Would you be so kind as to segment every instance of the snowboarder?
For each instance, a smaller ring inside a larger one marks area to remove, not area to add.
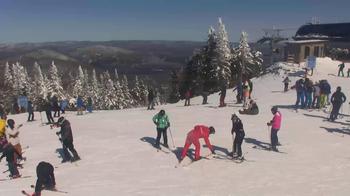
[[[30,121],[34,121],[34,112],[33,105],[31,101],[28,101],[28,105],[27,109],[28,115],[28,121],[27,119],[28,123]]]
[[[239,159],[243,159],[242,154],[242,149],[241,147],[245,134],[244,130],[243,125],[240,118],[235,114],[234,113],[231,117],[232,125],[231,133],[233,138],[233,146],[232,157],[235,158]]]
[[[257,104],[254,100],[250,100],[250,102],[247,109],[239,110],[240,115],[241,114],[256,115],[260,112],[259,111]]]
[[[226,106],[225,102],[226,90],[226,85],[222,85],[221,88],[221,90],[219,94],[220,96],[220,102],[219,107],[225,107]]]
[[[15,156],[15,160],[19,159],[22,160],[22,148],[20,143],[19,134],[19,128],[20,128],[24,125],[22,124],[15,126],[15,121],[12,119],[8,119],[7,122],[9,129],[6,130],[7,136],[7,141],[15,148],[16,152]],[[16,154],[20,155],[17,158]]]
[[[166,115],[164,110],[160,110],[160,112],[155,115],[154,116],[152,119],[154,123],[157,127],[157,135],[155,147],[158,148],[160,148],[160,140],[162,133],[163,135],[164,145],[167,149],[168,147],[167,134],[167,130],[169,126],[170,128],[170,123],[167,115]]]
[[[187,135],[185,144],[181,155],[180,162],[184,159],[190,146],[193,144],[194,144],[195,148],[195,156],[194,160],[196,161],[200,159],[200,144],[199,139],[203,137],[206,144],[212,153],[215,154],[213,147],[210,142],[209,139],[210,134],[215,134],[215,130],[213,126],[208,127],[203,125],[196,125]]]
[[[63,117],[60,117],[57,122],[51,127],[59,127],[62,129],[58,132],[55,134],[61,137],[59,138],[62,143],[63,147],[63,151],[64,157],[61,158],[63,158],[62,163],[69,161],[73,162],[79,160],[80,160],[80,158],[77,152],[74,147],[73,142],[73,136],[71,127],[70,122]],[[72,157],[68,151],[68,150],[72,153],[73,157]]]
[[[333,121],[338,118],[339,111],[342,105],[346,100],[346,96],[341,92],[341,88],[339,85],[336,90],[336,92],[334,92],[331,98],[331,102],[333,107],[331,113],[329,121]]]
[[[289,88],[289,84],[291,81],[288,76],[283,80],[284,86],[284,92],[287,92]]]
[[[190,106],[190,99],[192,96],[192,94],[191,89],[188,89],[185,94],[185,102],[184,106]]]
[[[342,76],[343,77],[344,77],[344,73],[343,70],[345,66],[345,64],[343,61],[342,63],[338,65],[339,69],[338,71],[338,75],[339,77],[341,72]]]
[[[53,165],[47,162],[42,161],[42,162],[39,163],[36,168],[37,179],[35,187],[35,192],[31,195],[34,196],[41,196],[41,192],[43,189],[52,190],[56,190],[55,185],[56,187],[56,183],[54,173],[54,169]]]
[[[87,111],[90,113],[92,113],[93,106],[93,102],[91,97],[88,97],[87,104]]]
[[[278,150],[276,147],[279,143],[277,134],[281,126],[282,115],[281,114],[276,106],[273,106],[271,109],[272,114],[274,115],[273,119],[269,122],[266,124],[269,126],[271,126],[271,150],[275,151],[279,151]]]
[[[146,109],[150,110],[154,110],[154,93],[152,89],[150,87],[148,90],[148,108]]]
[[[17,178],[21,177],[17,168],[17,161],[15,158],[16,154],[18,156],[20,156],[12,145],[11,143],[6,143],[3,148],[3,153],[1,157],[0,158],[0,163],[2,159],[2,158],[6,157],[6,161],[8,162],[8,167],[10,172],[10,176],[8,177],[15,179],[13,178]]]

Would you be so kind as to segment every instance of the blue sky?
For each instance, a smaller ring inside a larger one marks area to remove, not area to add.
[[[11,42],[37,42],[71,40],[89,40],[93,41],[116,40],[185,40],[202,41],[206,40],[207,33],[209,26],[217,26],[217,17],[222,17],[230,37],[230,41],[237,41],[242,30],[248,32],[250,41],[254,41],[263,35],[262,29],[274,26],[280,28],[292,28],[285,34],[294,34],[299,26],[311,21],[311,17],[317,17],[322,23],[337,22],[350,22],[350,0],[221,0],[112,0],[0,0],[0,43]]]

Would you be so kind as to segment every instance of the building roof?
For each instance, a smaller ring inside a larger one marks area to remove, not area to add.
[[[343,41],[350,41],[350,23],[332,23],[330,24],[309,24],[301,26],[296,33],[294,39],[297,40],[318,39],[322,40]]]
[[[326,40],[312,39],[309,39],[305,40],[294,40],[286,41],[286,43],[295,44],[311,43],[320,43],[329,42]]]

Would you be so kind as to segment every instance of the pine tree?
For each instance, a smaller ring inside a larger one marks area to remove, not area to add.
[[[124,99],[122,104],[123,106],[123,108],[128,108],[133,106],[134,102],[130,93],[129,87],[128,84],[128,80],[126,76],[127,75],[123,75],[123,78],[121,84],[121,88],[123,93]]]
[[[212,60],[212,62],[217,69],[218,73],[218,78],[220,82],[220,85],[227,85],[231,78],[231,73],[230,64],[232,56],[231,51],[231,49],[227,33],[225,27],[220,17],[219,19],[218,29],[217,33],[216,42],[216,47],[214,50],[214,57]]]
[[[74,88],[73,93],[74,96],[76,97],[81,96],[83,100],[84,99],[86,98],[86,94],[83,88],[84,87],[83,84],[84,86],[85,77],[81,66],[79,66],[78,69],[78,74],[75,80]]]
[[[3,100],[4,102],[4,106],[8,108],[6,109],[9,110],[13,100],[16,96],[14,89],[15,89],[13,81],[13,77],[12,72],[10,66],[7,61],[5,66],[4,73],[4,87],[3,92],[4,90],[4,95],[6,95]]]
[[[140,92],[141,102],[141,106],[146,106],[147,104],[147,99],[148,91],[147,87],[145,83],[142,79],[139,80],[140,88]]]
[[[132,96],[135,101],[135,105],[137,106],[141,106],[142,104],[142,100],[141,93],[140,84],[137,74],[135,77],[135,83],[133,89],[131,91]]]
[[[45,84],[44,78],[42,73],[40,65],[36,62],[34,63],[33,74],[33,87],[34,85],[33,92],[33,99],[35,104],[39,104],[38,101],[39,103],[41,99],[45,99],[47,96],[47,88]]]
[[[63,89],[61,79],[58,74],[58,70],[55,64],[54,65],[54,61],[52,61],[52,63],[49,69],[48,76],[48,91],[51,96],[56,96],[59,100],[65,98],[65,96],[63,93]]]
[[[95,104],[94,104],[96,109],[101,109],[99,105],[97,103],[101,101],[100,98],[100,92],[101,92],[99,88],[99,83],[97,78],[95,69],[93,69],[91,79],[90,87],[91,95],[90,95],[92,99]]]

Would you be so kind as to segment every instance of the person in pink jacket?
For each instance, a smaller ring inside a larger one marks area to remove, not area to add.
[[[276,106],[273,106],[271,109],[272,114],[274,115],[273,119],[269,122],[266,124],[269,126],[271,126],[271,150],[276,151],[277,153],[278,149],[275,147],[277,146],[279,142],[278,143],[278,138],[277,134],[281,126],[282,115],[281,114]]]
[[[195,161],[200,159],[200,144],[199,139],[202,138],[203,138],[206,144],[213,154],[214,154],[214,150],[209,140],[209,135],[211,134],[215,134],[215,130],[214,127],[209,127],[202,125],[196,125],[187,135],[186,141],[184,146],[180,160],[180,162],[184,159],[189,148],[193,143],[195,146]]]

